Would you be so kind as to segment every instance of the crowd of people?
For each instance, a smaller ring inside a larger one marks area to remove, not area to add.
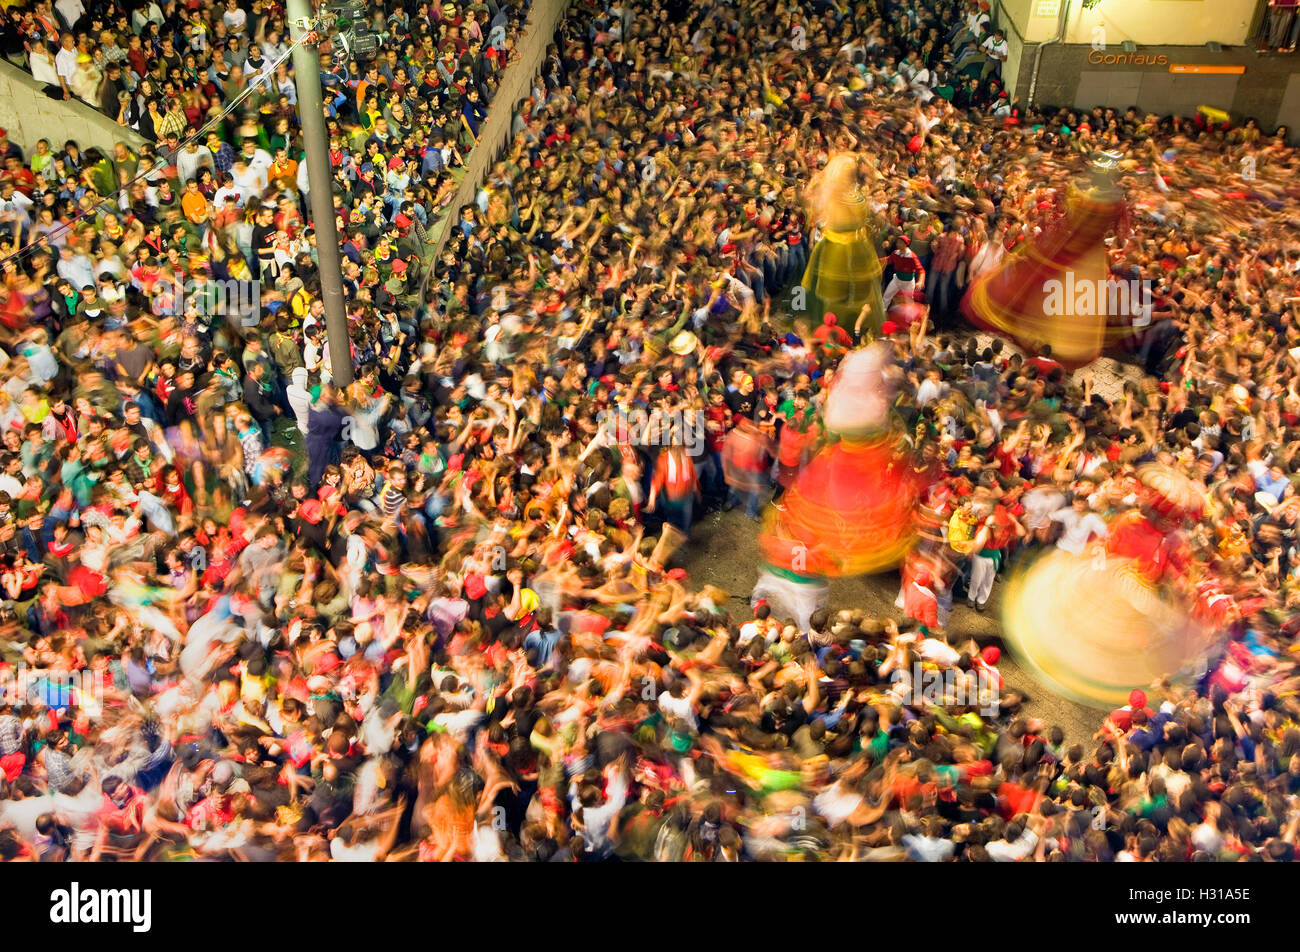
[[[289,32],[281,3],[130,4],[45,1],[8,9],[0,24],[0,44],[6,57],[28,69],[54,99],[80,99],[144,138],[138,150],[120,142],[111,156],[38,142],[31,171],[44,177],[41,190],[56,197],[51,209],[61,221],[69,199],[76,207],[87,187],[103,198],[125,185],[118,204],[146,226],[177,205],[181,222],[204,224],[214,212],[220,217],[243,215],[247,198],[259,198],[274,183],[305,216],[310,217],[310,188],[302,155]],[[524,4],[427,2],[416,5],[358,5],[370,22],[335,19],[334,32],[319,49],[335,189],[343,194],[346,228],[384,227],[405,212],[400,235],[417,243],[427,241],[428,215],[445,209],[459,181],[452,173],[475,142],[502,72],[514,56],[515,35],[527,11]],[[368,59],[357,51],[357,31],[380,46]],[[164,180],[173,188],[170,196],[155,192]],[[363,191],[372,194],[371,202],[352,201]],[[154,214],[143,217],[139,204]]]
[[[276,122],[231,116],[205,150],[191,142],[218,47],[284,42],[277,11],[231,1],[226,12],[149,4],[107,19],[84,53],[158,43],[138,79],[200,109],[140,156],[0,141],[4,380],[0,398],[0,679],[0,856],[7,860],[648,860],[1290,861],[1299,824],[1300,752],[1292,657],[1300,399],[1295,301],[1300,249],[1288,222],[1297,158],[1285,135],[1112,110],[1021,109],[997,77],[1005,43],[980,2],[580,3],[569,12],[516,119],[512,144],[427,266],[438,169],[459,147],[421,137],[442,116],[428,63],[445,45],[474,50],[473,32],[422,5],[371,66],[347,67],[332,104],[353,384],[336,389],[291,102],[266,103]],[[1082,546],[1133,505],[1135,467],[1150,460],[1183,471],[1211,500],[1191,535],[1197,559],[1226,581],[1221,640],[1200,681],[1135,684],[1131,702],[1076,738],[1032,715],[1021,686],[1001,683],[998,645],[971,639],[954,595],[986,608],[1001,566],[1045,546]],[[872,335],[887,341],[906,380],[893,413],[918,468],[932,474],[930,543],[947,550],[950,578],[910,577],[892,618],[847,607],[815,612],[805,629],[683,570],[697,515],[779,497],[825,438],[820,413],[842,355]],[[1156,305],[1122,397],[1099,394],[1089,369],[1070,376],[1048,354],[977,342],[957,314],[963,288],[1033,234],[1040,214],[1097,148],[1120,153],[1132,220],[1109,248],[1114,273],[1152,282]],[[800,190],[834,153],[858,154],[893,306],[885,322],[801,312],[798,282],[817,233]],[[9,13],[20,27],[83,20],[75,0]],[[940,676],[941,691],[916,691],[922,672]]]

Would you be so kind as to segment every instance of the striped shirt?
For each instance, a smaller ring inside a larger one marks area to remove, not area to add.
[[[392,515],[397,513],[406,505],[406,496],[404,492],[396,488],[390,484],[386,487],[381,496],[381,506],[385,515]]]
[[[21,721],[13,715],[2,715],[0,719],[0,756],[6,756],[18,753],[22,751],[23,730]]]
[[[69,784],[78,777],[78,773],[73,764],[72,758],[62,751],[46,747],[44,751],[44,764],[50,788],[58,792],[65,792]]]

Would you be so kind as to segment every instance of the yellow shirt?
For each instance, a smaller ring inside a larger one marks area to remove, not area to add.
[[[948,526],[948,542],[951,547],[960,552],[965,552],[973,540],[975,522],[958,510],[951,516]]]

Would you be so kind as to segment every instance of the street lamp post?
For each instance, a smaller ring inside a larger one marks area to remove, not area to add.
[[[294,44],[292,53],[299,115],[310,189],[312,218],[314,225],[333,383],[340,387],[347,387],[354,380],[347,319],[342,288],[340,246],[333,205],[332,179],[321,87],[319,55],[313,41]],[[296,41],[314,30],[311,0],[287,0],[287,10],[292,38]]]

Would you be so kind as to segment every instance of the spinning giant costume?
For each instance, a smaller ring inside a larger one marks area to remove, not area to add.
[[[1133,301],[1127,287],[1112,282],[1105,240],[1109,234],[1122,241],[1126,228],[1127,205],[1114,180],[1118,156],[1101,152],[1091,163],[1092,184],[1086,191],[1070,186],[1062,208],[1056,208],[1042,224],[1041,231],[998,266],[975,280],[962,302],[962,310],[975,325],[1007,337],[1031,353],[1049,343],[1053,358],[1070,370],[1092,362],[1106,346],[1132,334],[1134,324],[1142,321],[1141,301]]]
[[[850,353],[837,368],[822,420],[835,441],[823,447],[798,475],[778,506],[768,507],[759,539],[763,567],[752,598],[769,600],[777,617],[795,617],[805,632],[812,612],[826,603],[829,579],[882,571],[896,566],[915,538],[916,525],[912,517],[927,481],[916,471],[899,437],[888,429],[894,375],[889,347],[879,344]]]
[[[1095,540],[1078,556],[1053,547],[1010,581],[1002,596],[1004,637],[1018,658],[1044,681],[1078,702],[1110,710],[1125,703],[1131,690],[1163,677],[1196,674],[1226,619],[1220,615],[1224,601],[1211,584],[1192,585],[1189,577],[1195,562],[1183,526],[1200,517],[1205,502],[1198,488],[1178,472],[1150,463],[1139,471],[1142,486],[1138,507],[1111,521],[1106,539]]]
[[[841,326],[849,327],[866,305],[870,314],[863,323],[873,334],[879,334],[884,318],[881,284],[882,267],[872,230],[870,206],[858,183],[857,160],[853,155],[842,154],[832,157],[809,189],[809,211],[821,223],[821,237],[813,249],[801,284],[808,293],[807,308],[819,322],[828,313],[836,314]]]

